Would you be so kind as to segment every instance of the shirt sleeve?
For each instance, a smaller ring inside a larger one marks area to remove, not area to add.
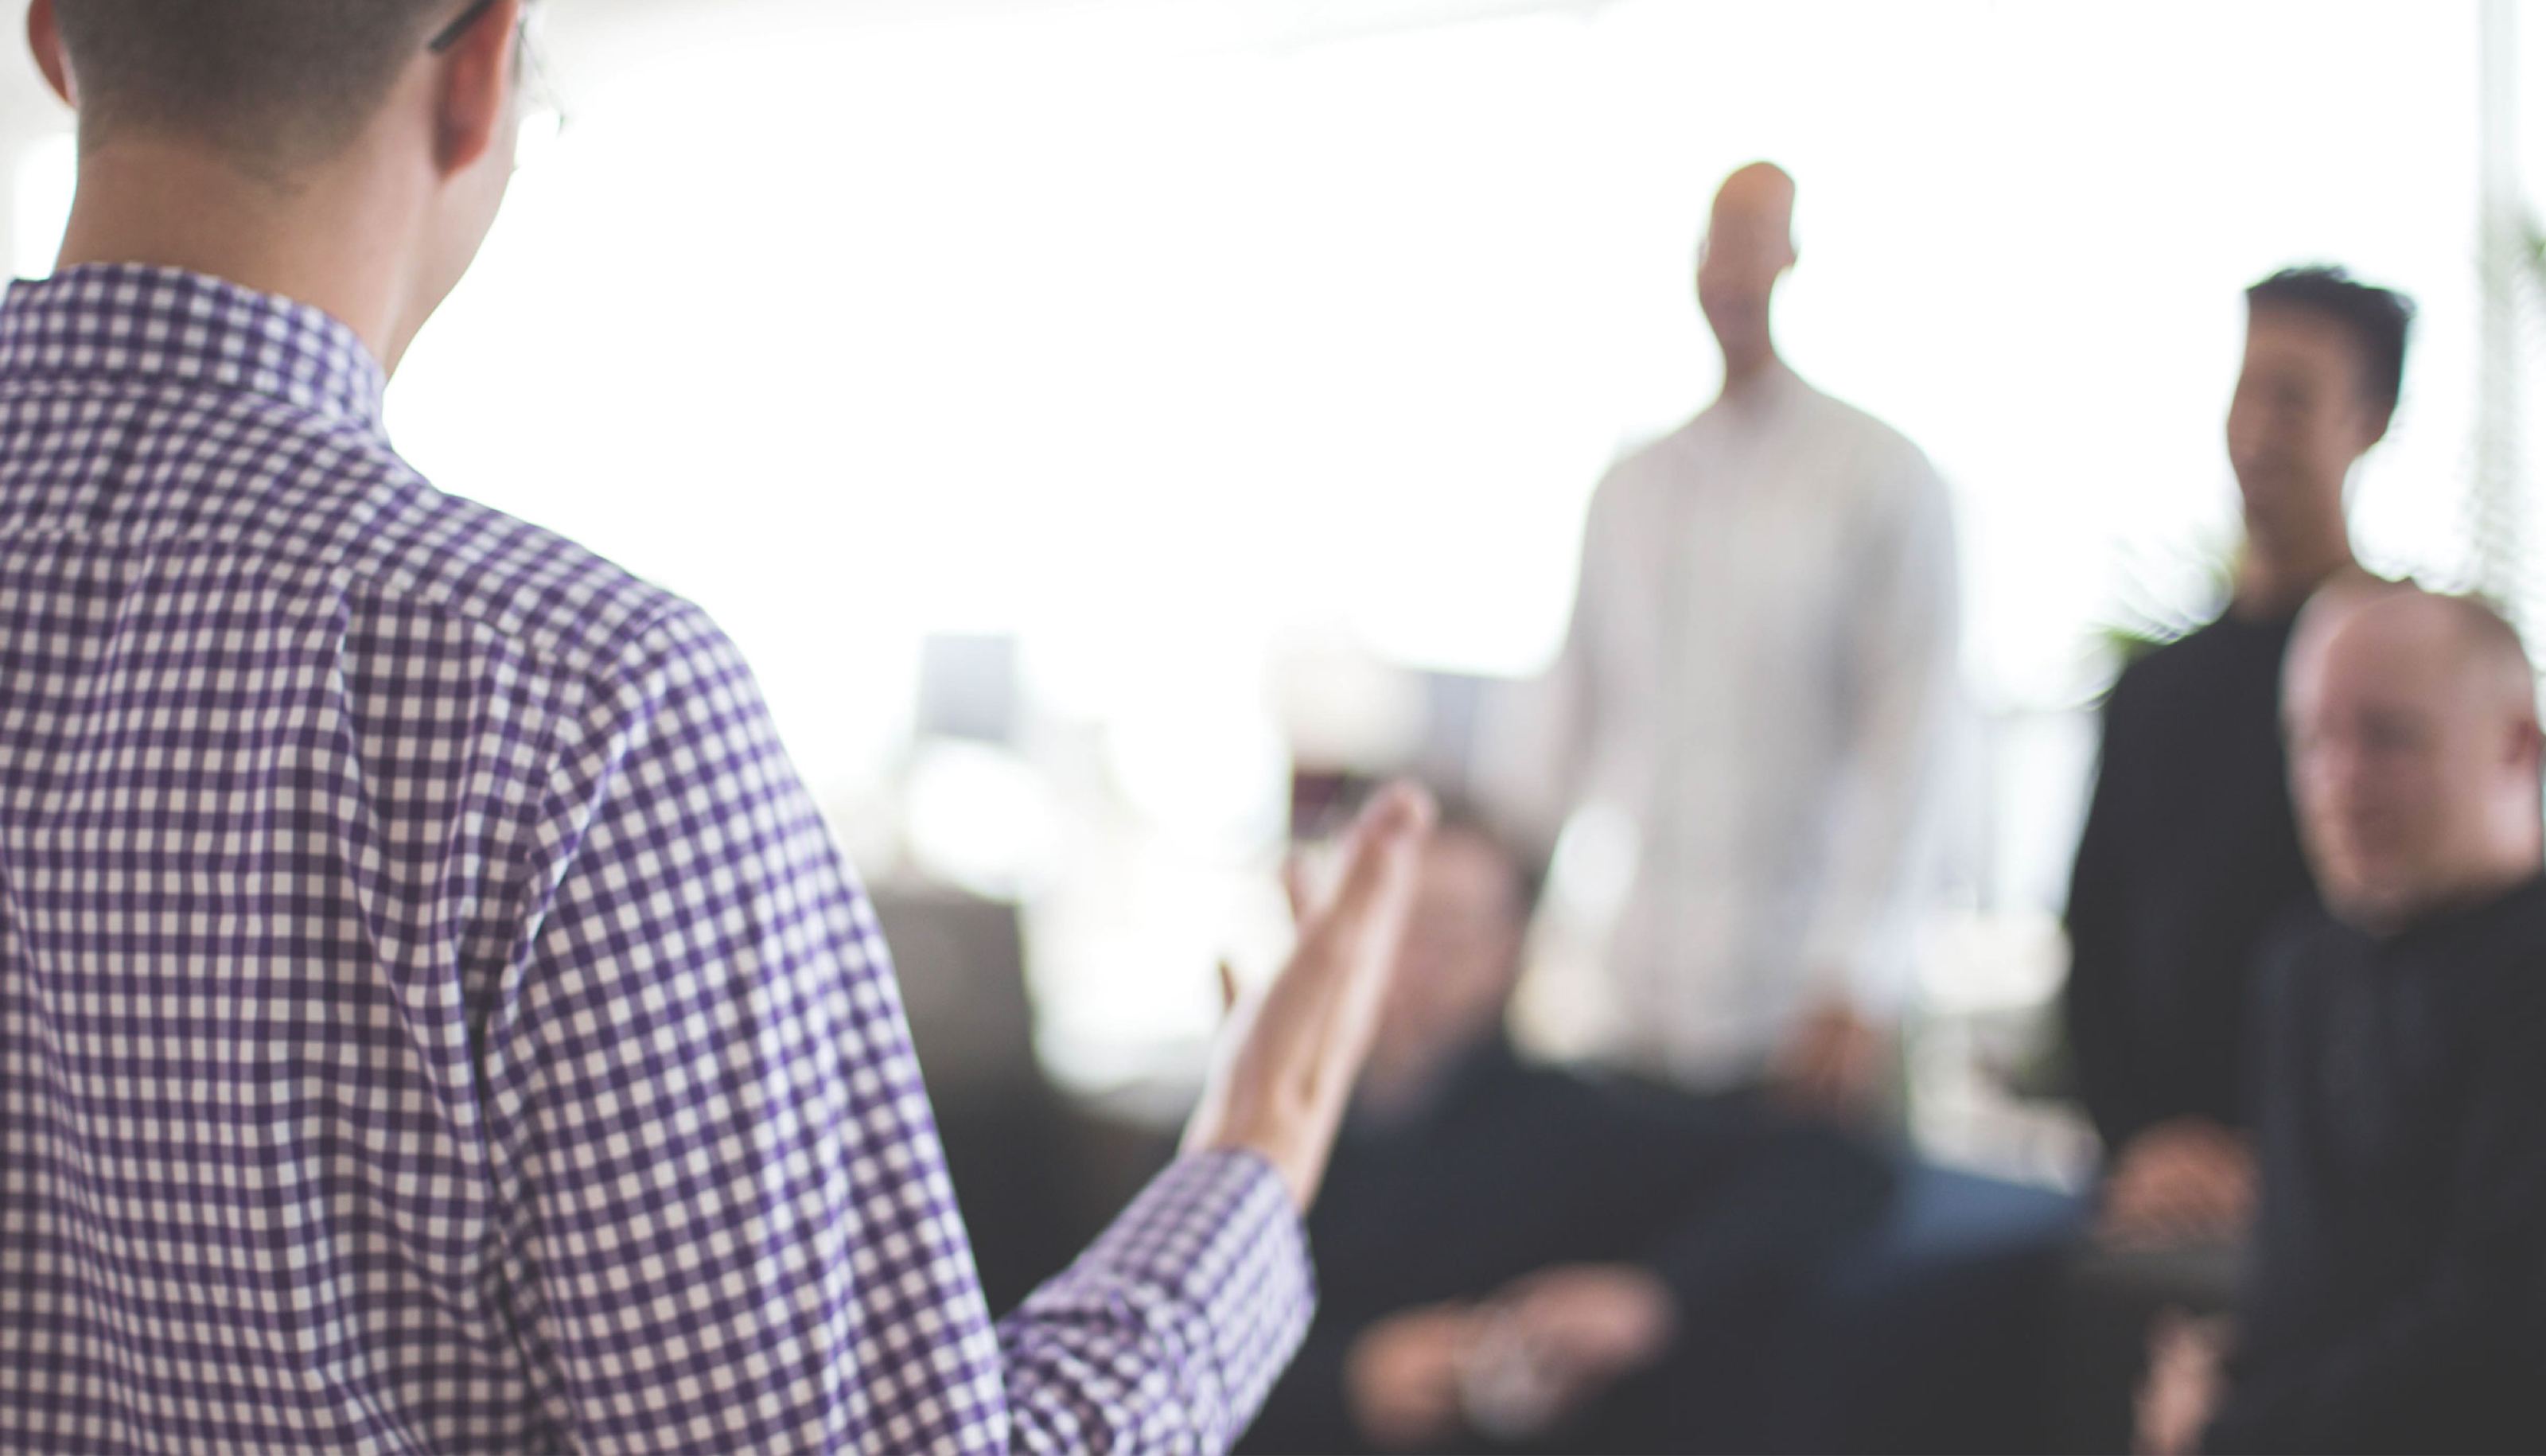
[[[2153,1121],[2140,1090],[2139,1060],[2134,1050],[2123,942],[2131,910],[2129,872],[2134,852],[2130,819],[2135,791],[2128,700],[2133,682],[2127,672],[2108,696],[2101,717],[2101,748],[2094,784],[2073,869],[2065,918],[2073,958],[2062,998],[2062,1012],[2079,1093],[2110,1155]]]
[[[1896,1013],[1910,991],[1919,919],[1937,889],[1943,846],[1944,782],[1959,703],[1959,584],[1953,520],[1945,487],[1922,458],[1913,458],[1862,548],[1846,661],[1845,713],[1849,736],[1830,811],[1824,870],[1801,964],[1861,1005],[1883,1015]]]
[[[1305,1233],[1271,1165],[1250,1154],[1221,1153],[1188,1156],[1164,1171],[1069,1269],[1031,1295],[999,1328],[1015,1451],[1224,1452],[1243,1433],[1307,1332],[1314,1304]]]
[[[1270,1166],[1238,1154],[1173,1165],[1087,1254],[996,1330],[989,1322],[880,933],[776,737],[745,666],[702,615],[684,608],[651,630],[563,728],[521,945],[484,1017],[480,1066],[504,1217],[490,1282],[560,1443],[577,1451],[994,1452],[1006,1449],[1217,1452],[1234,1438],[1307,1323],[1311,1282],[1296,1219]]]

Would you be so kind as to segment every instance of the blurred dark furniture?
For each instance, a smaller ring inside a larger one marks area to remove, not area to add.
[[[884,885],[869,892],[893,957],[914,1043],[988,1303],[994,1315],[1003,1314],[1070,1260],[1172,1154],[1171,1134],[1077,1107],[1052,1084],[1035,1058],[1020,917],[1016,905],[935,886]]]

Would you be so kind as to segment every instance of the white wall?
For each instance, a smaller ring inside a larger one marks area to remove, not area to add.
[[[1801,179],[1803,263],[1780,304],[1788,352],[1805,374],[1919,439],[1955,484],[1968,565],[1969,678],[2000,713],[2074,712],[2098,682],[2092,630],[2131,608],[2197,609],[2201,563],[2233,536],[2233,497],[2218,438],[2249,282],[2287,262],[2334,259],[2424,305],[2399,427],[2357,483],[2363,541],[2374,564],[2447,579],[2457,570],[2473,353],[2474,7],[2266,0],[2053,6],[1999,3],[1278,3],[558,0],[552,41],[573,124],[555,152],[526,172],[479,268],[421,341],[391,395],[395,435],[440,483],[563,529],[708,604],[752,653],[795,752],[850,833],[902,745],[917,640],[931,630],[1017,632],[1045,713],[1070,725],[1143,826],[1138,861],[1049,973],[1086,1037],[1156,1041],[1209,1019],[1208,959],[1231,942],[1269,955],[1279,915],[1240,888],[1277,819],[1281,759],[1264,681],[1269,655],[1301,635],[1347,636],[1407,663],[1518,673],[1544,659],[1563,628],[1581,505],[1604,463],[1703,401],[1716,369],[1687,286],[1706,196],[1732,165],[1768,155]],[[2078,770],[2073,733],[2005,776],[2006,882],[2038,896],[2056,885]],[[0,67],[0,146],[59,122],[16,60]]]

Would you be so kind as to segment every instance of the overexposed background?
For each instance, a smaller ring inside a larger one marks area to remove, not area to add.
[[[549,47],[569,125],[538,145],[480,264],[415,349],[390,395],[395,440],[441,485],[561,530],[712,608],[754,659],[792,750],[865,867],[946,877],[1025,901],[1046,1058],[1079,1086],[1183,1065],[1213,1016],[1212,960],[1269,965],[1285,934],[1270,879],[1295,742],[1378,758],[1421,731],[1401,668],[1506,677],[1536,670],[1563,634],[1584,500],[1606,464],[1705,402],[1718,367],[1690,293],[1694,244],[1716,181],[1760,156],[1799,177],[1802,262],[1779,304],[1785,350],[1808,379],[1891,421],[1928,449],[1956,491],[1966,567],[1967,680],[1985,728],[1962,910],[1997,923],[2037,994],[2058,954],[2039,931],[2056,905],[2091,754],[2100,627],[2199,616],[2235,526],[2220,431],[2249,282],[2289,262],[2336,261],[2422,303],[2398,428],[2358,480],[2359,534],[2373,566],[2462,579],[2477,346],[2477,6],[2469,3],[1520,3],[1122,0],[1033,3],[554,0]],[[913,731],[925,643],[957,635],[1005,641],[1021,685],[1015,731],[992,743]],[[69,179],[68,122],[10,69],[11,229],[20,273],[46,268]],[[2545,20],[2522,34],[2518,73],[2546,77]]]

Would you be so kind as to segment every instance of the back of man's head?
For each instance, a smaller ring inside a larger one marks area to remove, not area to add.
[[[54,0],[54,11],[78,94],[84,145],[143,132],[207,142],[273,170],[327,158],[360,131],[408,62],[440,29],[467,8],[464,0]]]

